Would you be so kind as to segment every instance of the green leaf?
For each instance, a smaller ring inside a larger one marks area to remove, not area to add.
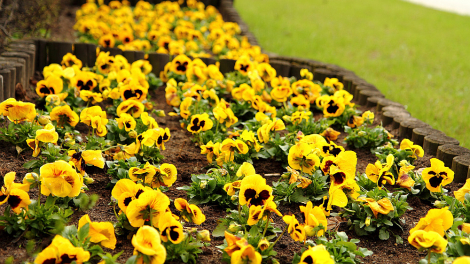
[[[292,195],[290,197],[291,202],[303,203],[309,200],[308,197],[304,196],[303,190],[298,188],[292,193]]]
[[[87,223],[81,227],[78,232],[78,237],[79,241],[83,241],[87,237],[89,233],[90,225],[91,224]]]
[[[396,243],[399,244],[403,244],[403,240],[401,236],[397,235],[395,235]]]
[[[221,237],[225,235],[225,232],[228,227],[222,222],[220,222],[217,226],[212,233],[212,236],[217,237]]]
[[[137,259],[138,255],[134,255],[128,259],[125,264],[135,264],[137,263]]]
[[[383,228],[381,230],[380,228],[379,234],[379,238],[382,240],[388,240],[390,235],[388,231],[386,230],[388,229]]]
[[[31,160],[23,164],[23,167],[27,169],[30,169],[36,166],[36,164],[40,161],[38,160]]]
[[[180,255],[183,262],[186,263],[188,262],[189,258],[189,253],[186,251],[184,252]]]

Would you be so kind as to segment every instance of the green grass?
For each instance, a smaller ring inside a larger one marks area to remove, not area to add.
[[[390,99],[404,104],[413,116],[426,122],[432,126],[459,140],[463,146],[470,148],[470,102],[470,42],[468,36],[470,25],[470,17],[438,11],[398,0],[362,0],[358,1],[344,0],[298,0],[294,1],[278,0],[235,0],[235,6],[264,49],[282,55],[309,58],[338,65],[352,71],[377,87]]]

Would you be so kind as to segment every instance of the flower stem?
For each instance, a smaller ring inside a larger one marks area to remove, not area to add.
[[[272,249],[274,246],[280,239],[287,230],[289,226],[290,225],[286,225],[285,229],[283,231],[277,239],[271,244],[270,248]]]
[[[115,214],[117,221],[119,218],[116,212],[116,207],[115,209],[116,205],[115,202],[113,206],[114,216]]]
[[[431,263],[431,249],[428,249],[427,262],[429,264]]]
[[[39,206],[41,203],[41,185],[39,181],[38,188],[38,197],[37,202]]]
[[[264,239],[266,232],[267,231],[270,219],[270,213],[272,212],[268,211],[267,218],[267,220],[262,236]]]

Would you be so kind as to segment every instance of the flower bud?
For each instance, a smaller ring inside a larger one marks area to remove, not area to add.
[[[84,183],[86,184],[90,184],[94,183],[94,179],[90,177],[84,177]]]
[[[289,122],[291,121],[291,116],[287,115],[284,115],[282,118],[284,121]]]
[[[51,123],[50,116],[40,115],[42,116],[39,116],[38,120],[39,124],[44,125],[44,126],[50,123]]]
[[[369,216],[368,216],[365,221],[365,225],[368,227],[370,225],[371,221],[371,217]]]
[[[153,106],[151,102],[146,102],[145,104],[144,102],[145,109],[148,110],[152,110],[153,108]]]
[[[231,233],[235,233],[240,229],[240,225],[236,224],[230,224],[229,228],[228,226],[228,231],[233,232]]]
[[[128,135],[130,138],[136,138],[137,136],[137,132],[133,130],[129,132]]]
[[[263,239],[259,241],[258,245],[258,249],[259,248],[263,251],[269,248],[270,244],[268,240],[265,238],[263,238]]]
[[[290,173],[285,173],[280,176],[284,179],[286,179],[290,177]]]
[[[196,235],[196,238],[202,241],[206,242],[210,242],[211,240],[210,236],[210,232],[207,230],[201,230],[203,231],[198,231]]]
[[[158,117],[165,117],[166,116],[164,110],[158,110],[156,111],[155,112]]]
[[[368,134],[364,131],[359,131],[358,134],[358,136],[363,137],[367,135]]]
[[[407,160],[401,160],[398,165],[401,167],[404,167],[408,165],[408,164]]]
[[[187,232],[191,234],[192,233],[196,233],[197,232],[197,228],[193,227],[192,228],[188,228],[187,231]]]
[[[168,115],[174,117],[174,116],[178,116],[179,115],[175,112],[169,112]]]
[[[199,186],[202,190],[203,189],[207,186],[207,181],[203,180],[203,182],[202,180]]]
[[[432,204],[437,208],[442,208],[446,206],[447,204],[445,202],[438,200],[437,200]]]

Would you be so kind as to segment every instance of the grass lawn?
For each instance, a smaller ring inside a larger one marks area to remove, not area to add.
[[[268,51],[283,55],[309,58],[335,64],[350,70],[376,86],[390,99],[404,104],[413,116],[444,132],[449,136],[457,138],[463,146],[470,148],[470,59],[470,17],[462,16],[435,10],[398,0],[298,0],[294,1],[278,0],[235,0],[235,6],[254,34],[262,47]]]

